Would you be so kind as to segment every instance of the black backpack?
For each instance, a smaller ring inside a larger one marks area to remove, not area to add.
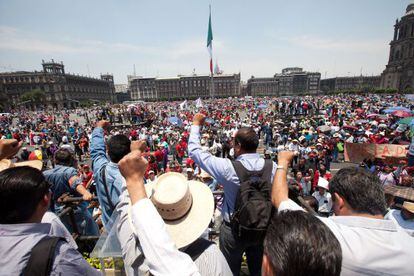
[[[53,237],[47,236],[42,239],[32,248],[30,257],[28,263],[23,272],[22,276],[47,276],[51,274],[55,254],[56,248],[59,241],[66,241],[61,237]]]
[[[240,181],[240,188],[236,198],[234,212],[231,218],[231,222],[232,231],[236,239],[238,239],[248,244],[262,244],[269,224],[274,211],[274,208],[271,201],[271,179],[273,166],[273,162],[270,160],[265,160],[265,165],[261,171],[250,171],[245,168],[240,161],[236,161],[232,162],[237,175]]]

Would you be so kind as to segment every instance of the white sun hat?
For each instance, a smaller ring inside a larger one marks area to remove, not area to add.
[[[329,189],[329,184],[328,180],[324,179],[326,178],[319,177],[317,187],[319,187],[323,188],[327,190]]]
[[[174,172],[170,172],[162,175],[154,182],[145,185],[147,195],[154,205],[166,224],[166,229],[178,249],[184,247],[193,242],[201,236],[207,228],[213,216],[214,210],[214,198],[212,193],[208,186],[203,183],[196,181],[188,181],[184,175]]]
[[[0,172],[9,168],[17,167],[28,166],[34,168],[38,170],[42,170],[43,165],[42,161],[38,160],[25,161],[16,163],[13,163],[11,160],[7,159],[2,159],[4,160],[0,160]]]

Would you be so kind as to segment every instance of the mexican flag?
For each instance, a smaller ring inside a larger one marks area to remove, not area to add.
[[[209,52],[210,58],[210,73],[213,74],[213,61],[212,48],[212,44],[213,36],[211,24],[211,8],[210,6],[209,23],[208,28],[207,43],[207,47]]]

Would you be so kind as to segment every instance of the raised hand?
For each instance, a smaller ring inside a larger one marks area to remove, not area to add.
[[[17,154],[19,150],[22,146],[22,142],[19,142],[15,139],[2,139],[4,140],[0,140],[0,159],[10,158]]]
[[[205,115],[201,113],[198,113],[194,115],[193,121],[193,125],[200,126],[202,126],[204,124],[206,117]]]

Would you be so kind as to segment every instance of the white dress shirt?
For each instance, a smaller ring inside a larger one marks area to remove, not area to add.
[[[41,223],[50,223],[51,226],[50,229],[49,235],[51,236],[60,237],[64,237],[67,242],[72,248],[77,249],[78,247],[75,241],[72,236],[56,214],[52,213],[54,212],[47,211],[44,215],[41,221]]]
[[[178,250],[167,232],[164,222],[158,213],[156,209],[150,200],[145,198],[134,204],[131,209],[132,222],[137,235],[139,238],[140,244],[145,255],[146,261],[152,275],[175,275],[179,276],[194,275],[200,275],[197,267],[192,260],[190,256]]]
[[[340,243],[342,250],[342,268],[341,275],[413,275],[413,269],[412,264],[414,260],[414,239],[390,220],[369,218],[356,216],[335,216],[327,218],[318,217],[324,224],[328,226]],[[278,209],[278,213],[287,210],[303,210],[300,206],[291,200],[286,200],[281,203]]]
[[[318,190],[311,195],[318,201],[319,206],[318,211],[322,213],[328,213],[331,211],[332,207],[332,200],[331,195],[329,192],[325,191],[324,195],[321,195]]]
[[[407,232],[410,236],[414,237],[414,219],[404,220],[404,219],[401,215],[401,210],[391,209],[387,214],[384,219],[388,219],[393,221],[400,227]]]

